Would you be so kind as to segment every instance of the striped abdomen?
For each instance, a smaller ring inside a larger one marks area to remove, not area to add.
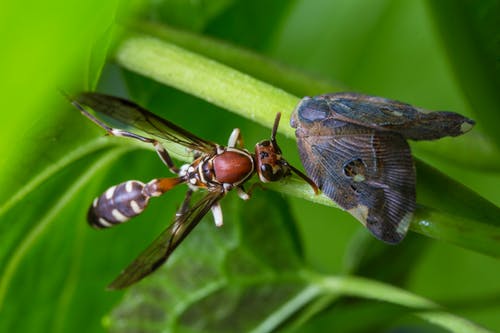
[[[92,206],[88,209],[87,219],[90,225],[97,228],[105,228],[128,221],[131,218],[143,212],[147,206],[150,198],[148,191],[144,191],[146,184],[138,181],[127,181],[110,188],[99,197],[94,200]]]

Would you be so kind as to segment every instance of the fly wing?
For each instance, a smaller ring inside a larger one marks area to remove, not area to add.
[[[174,222],[165,230],[110,284],[107,289],[121,289],[129,286],[137,282],[153,272],[162,265],[176,248],[187,236],[210,209],[214,205],[222,198],[224,192],[209,192],[190,209],[180,216],[175,218]]]
[[[378,239],[390,243],[398,243],[404,238],[415,209],[415,172],[412,158],[408,144],[402,136],[396,133],[376,131],[368,128],[337,121],[337,127],[331,128],[328,134],[324,132],[319,135],[312,133],[305,134],[297,137],[301,160],[307,173],[324,193],[341,207],[349,212],[370,230]]]
[[[476,122],[454,112],[442,111],[430,112],[405,103],[385,98],[354,93],[332,93],[303,99],[297,108],[298,113],[306,120],[313,115],[315,121],[327,121],[333,119],[342,121],[380,130],[397,132],[407,139],[420,140],[432,140],[447,136],[458,136],[470,130]]]
[[[205,153],[213,153],[216,149],[216,145],[209,141],[202,139],[174,124],[152,113],[138,105],[130,101],[121,98],[93,92],[85,92],[76,96],[72,102],[89,107],[99,116],[103,116],[111,119],[121,129],[134,132],[134,130],[149,134],[157,138],[164,139],[176,143],[193,150]]]

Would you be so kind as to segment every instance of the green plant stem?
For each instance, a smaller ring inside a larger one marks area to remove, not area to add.
[[[304,272],[305,277],[320,288],[320,294],[324,295],[327,294],[357,297],[391,303],[414,310],[414,314],[419,317],[436,325],[440,326],[453,332],[465,332],[463,333],[478,332],[485,333],[489,331],[467,320],[450,313],[444,311],[440,306],[433,302],[402,289],[376,281],[360,277],[348,276],[320,276],[315,273],[308,272]]]
[[[212,60],[185,50],[177,46],[152,37],[141,35],[135,35],[124,40],[117,51],[116,58],[119,64],[130,70],[208,101],[223,108],[230,110],[265,126],[269,126],[277,112],[282,112],[282,119],[289,119],[292,111],[300,99],[286,92]],[[293,129],[287,126],[282,126],[281,131],[289,137],[293,137]]]
[[[283,307],[273,313],[257,327],[250,332],[255,333],[274,332],[283,322],[283,318],[291,318],[296,311],[311,302],[314,298],[318,296],[320,289],[315,286],[310,286],[306,288],[283,306]]]
[[[242,72],[249,73],[254,77],[260,80],[282,88],[296,95],[315,95],[330,91],[340,91],[346,89],[341,84],[323,80],[293,69],[249,50],[239,48],[225,42],[203,36],[186,31],[175,29],[168,26],[146,21],[143,21],[133,24],[133,29],[141,33],[156,37],[196,53],[215,60]]]
[[[138,34],[134,34],[123,41],[117,50],[116,59],[120,65],[130,70],[198,97],[255,121],[265,126],[271,126],[276,112],[282,112],[282,119],[288,119],[299,99],[279,89],[210,59],[154,37]],[[445,202],[436,209],[437,202],[428,202],[419,194],[419,201],[424,200],[425,205],[419,209],[419,213],[412,223],[412,229],[435,238],[450,241],[461,246],[500,258],[500,247],[495,239],[500,239],[500,210],[476,194],[467,193],[462,198],[459,193],[456,199],[465,203],[472,198],[478,202],[487,202],[477,208],[471,207],[470,215],[497,217],[494,221],[485,223],[484,219],[466,218],[454,214],[457,205],[461,205],[460,201]],[[304,184],[300,185],[292,179],[282,184],[269,186],[283,192],[298,196],[318,203],[335,206],[333,202],[322,195],[314,196],[311,190]],[[439,179],[445,177],[438,172],[430,170],[430,174],[439,181],[427,184],[430,193],[442,193],[445,188]],[[480,232],[467,236],[454,221],[463,223]],[[428,221],[431,215],[433,224],[439,232],[432,232],[422,227],[421,221]],[[288,126],[280,126],[280,132],[290,137],[294,137],[293,129]],[[492,241],[485,245],[483,236],[489,233]],[[447,179],[445,185],[455,184],[458,189],[459,185]]]

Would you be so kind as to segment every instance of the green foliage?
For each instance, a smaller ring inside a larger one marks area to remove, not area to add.
[[[135,2],[66,2],[54,0],[38,4],[4,3],[0,12],[0,29],[5,46],[0,55],[2,124],[0,172],[0,331],[11,332],[146,332],[169,331],[202,332],[243,331],[268,332],[273,330],[367,332],[401,329],[468,332],[500,331],[498,290],[500,152],[498,130],[499,52],[498,1],[320,1],[197,1],[167,0],[142,4],[139,19],[129,20]],[[107,187],[128,179],[148,180],[168,173],[152,151],[127,140],[107,137],[70,107],[58,89],[69,91],[94,88],[98,80],[101,91],[129,95],[148,108],[203,137],[223,143],[234,126],[241,127],[247,147],[267,136],[276,111],[283,112],[279,141],[288,160],[299,167],[292,130],[286,122],[300,96],[348,89],[402,100],[429,109],[448,109],[473,117],[479,122],[474,131],[460,138],[412,144],[417,160],[419,209],[412,230],[407,239],[395,248],[376,241],[350,216],[333,207],[324,197],[314,197],[306,186],[296,180],[265,188],[281,191],[286,195],[256,189],[250,202],[241,202],[233,193],[222,201],[225,220],[224,228],[215,228],[209,215],[158,272],[123,294],[104,290],[105,285],[169,223],[184,193],[182,186],[154,202],[143,215],[127,225],[104,231],[90,230],[84,220],[89,202]],[[106,57],[113,57],[116,64],[103,67]]]

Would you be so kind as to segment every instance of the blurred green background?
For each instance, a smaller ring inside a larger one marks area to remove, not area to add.
[[[4,44],[0,53],[1,122],[0,143],[0,332],[186,331],[190,332],[294,330],[305,332],[439,332],[443,330],[414,315],[416,308],[320,292],[290,312],[283,310],[312,282],[298,273],[306,270],[325,277],[352,274],[387,283],[438,303],[452,313],[493,331],[500,331],[500,267],[496,258],[410,232],[405,242],[395,247],[376,242],[353,217],[339,210],[289,196],[257,190],[250,202],[241,203],[233,193],[223,200],[226,231],[216,230],[209,215],[162,271],[130,292],[105,292],[105,285],[168,224],[184,194],[181,187],[151,205],[148,212],[122,227],[100,232],[89,229],[84,220],[90,200],[110,186],[132,178],[144,181],[169,174],[154,153],[123,141],[104,137],[102,131],[75,112],[60,93],[93,89],[129,97],[202,137],[224,144],[233,127],[241,128],[247,148],[270,135],[270,129],[188,94],[123,69],[113,58],[115,47],[134,30],[148,33],[145,22],[164,24],[175,32],[189,31],[206,41],[181,46],[221,62],[300,97],[315,92],[322,84],[397,99],[431,110],[452,110],[477,120],[476,128],[464,137],[412,144],[414,154],[499,207],[500,169],[500,93],[500,1],[301,0],[293,1],[184,0],[84,2],[54,1],[3,2],[0,6],[0,37]],[[238,54],[248,51],[280,64],[284,74],[261,73],[247,63],[218,58],[203,49],[221,40]],[[294,140],[280,136],[280,144],[290,163],[300,166]],[[316,88],[287,82],[286,73],[303,75],[319,84]],[[283,119],[280,127],[287,127],[288,119]]]

